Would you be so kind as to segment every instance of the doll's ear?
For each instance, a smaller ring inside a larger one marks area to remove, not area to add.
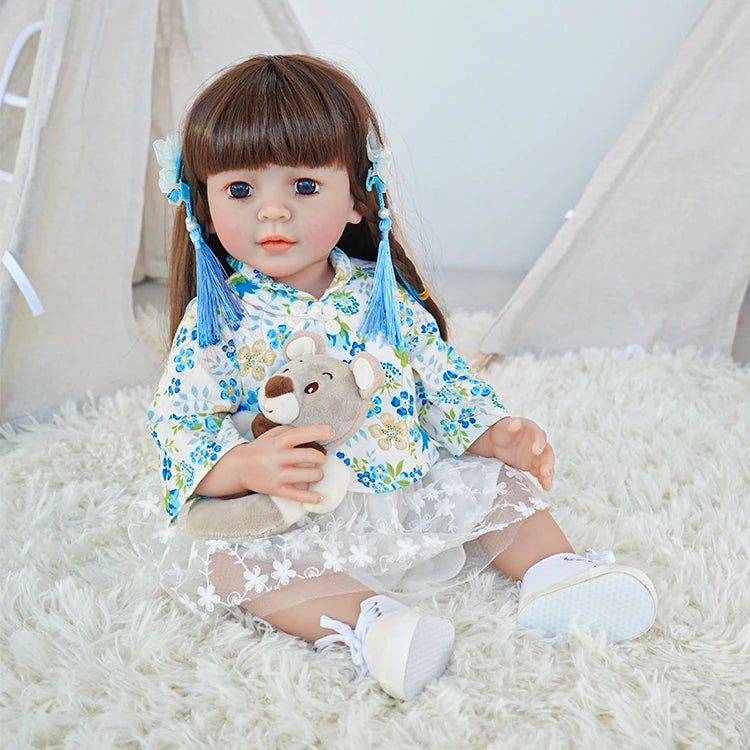
[[[364,216],[354,207],[354,199],[352,195],[352,203],[349,214],[348,219],[348,223],[357,224],[361,222]]]
[[[324,340],[316,334],[311,332],[302,331],[293,334],[288,337],[285,343],[282,351],[286,360],[290,360],[296,358],[307,355],[318,354],[324,354],[326,347]]]
[[[378,391],[384,383],[385,379],[384,372],[381,363],[373,356],[366,352],[361,352],[352,359],[351,368],[355,382],[363,398],[368,398]]]

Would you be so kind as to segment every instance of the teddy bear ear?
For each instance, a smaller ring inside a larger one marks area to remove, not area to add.
[[[302,331],[292,334],[287,338],[283,348],[283,352],[285,359],[290,360],[301,356],[324,353],[326,348],[324,340],[316,334],[311,332]]]
[[[384,384],[385,378],[383,369],[381,364],[375,357],[365,352],[361,352],[352,359],[351,368],[355,382],[363,398],[368,398],[376,392]]]

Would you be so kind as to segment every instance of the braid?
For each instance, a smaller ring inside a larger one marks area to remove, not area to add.
[[[377,202],[373,193],[365,194],[365,200],[360,200],[355,195],[355,208],[363,217],[363,222],[357,225],[351,225],[346,229],[355,231],[355,226],[359,231],[359,240],[356,244],[358,255],[361,259],[375,261],[377,257],[377,250],[381,237],[379,226],[378,207]],[[428,291],[414,263],[397,237],[398,233],[398,228],[392,216],[392,229],[390,239],[391,258],[394,266],[398,270],[405,281],[419,294]],[[443,339],[447,340],[447,324],[444,316],[434,298],[430,295],[423,302],[424,307],[435,319]],[[362,251],[366,247],[369,252]],[[387,206],[387,195],[385,198]]]
[[[397,240],[391,239],[390,245],[393,265],[397,268],[405,280],[418,294],[428,291],[414,263],[408,256],[404,248]],[[435,319],[442,338],[447,341],[447,323],[443,314],[431,294],[426,299],[422,301],[425,308]]]

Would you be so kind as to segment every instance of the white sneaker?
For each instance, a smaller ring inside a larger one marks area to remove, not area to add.
[[[548,636],[555,636],[565,631],[574,621],[586,627],[594,634],[605,632],[609,643],[635,638],[650,628],[654,620],[656,611],[656,595],[652,584],[646,575],[637,569],[616,564],[613,553],[587,550],[585,557],[569,553],[556,554],[537,563],[528,570],[519,585],[519,623],[525,628],[542,631]]]
[[[322,637],[315,642],[315,648],[320,648],[341,641],[350,647],[354,664],[366,666],[386,693],[402,700],[411,700],[419,694],[428,682],[440,676],[444,671],[453,646],[454,634],[452,623],[448,619],[425,615],[386,596],[376,595],[363,601],[360,606],[360,614],[355,628],[323,616],[320,621],[321,626],[334,630],[334,634]]]

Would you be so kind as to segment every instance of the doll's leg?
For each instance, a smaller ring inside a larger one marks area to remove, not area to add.
[[[320,577],[297,581],[293,580],[283,589],[266,593],[251,600],[241,602],[240,607],[263,619],[280,630],[309,642],[313,642],[331,631],[320,626],[321,616],[326,615],[354,627],[360,613],[361,602],[374,595],[372,591],[354,579],[341,573],[332,573]],[[211,580],[218,594],[225,599],[230,593],[244,590],[243,566],[237,565],[234,557],[217,551],[212,555]]]
[[[588,550],[585,556],[576,555],[567,539],[548,511],[540,510],[516,525],[515,536],[507,545],[507,531],[486,533],[479,541],[498,571],[519,581],[519,623],[526,628],[543,631],[548,636],[559,635],[575,622],[586,627],[593,633],[605,632],[608,640],[614,642],[637,637],[651,626],[655,616],[656,598],[653,586],[647,576],[637,569],[615,564],[613,553],[598,553]]]
[[[493,566],[502,573],[516,580],[521,580],[527,571],[536,563],[557,553],[574,552],[566,537],[549,512],[541,510],[519,523],[512,543],[492,560]],[[479,539],[486,551],[496,549],[503,532],[490,532]]]
[[[366,666],[384,690],[394,697],[407,700],[416,696],[427,683],[443,673],[452,649],[454,633],[452,625],[447,619],[425,615],[386,596],[376,594],[354,579],[341,573],[332,573],[326,576],[291,582],[280,591],[269,592],[240,605],[250,612],[262,618],[278,629],[321,647],[340,642],[349,646],[356,664]],[[241,569],[229,555],[218,552],[212,556],[211,579],[216,590],[222,597],[241,588],[237,579]]]

